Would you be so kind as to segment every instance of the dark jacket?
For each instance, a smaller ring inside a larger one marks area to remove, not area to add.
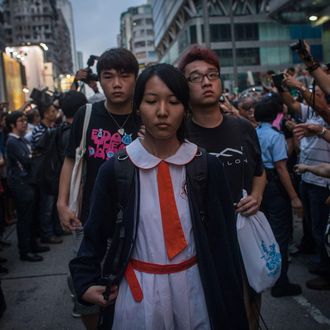
[[[231,330],[248,329],[248,325],[244,305],[238,241],[237,240],[235,215],[222,166],[216,157],[208,155],[208,180],[207,191],[204,197],[206,215],[202,215],[198,206],[198,192],[193,190],[192,178],[187,177],[187,188],[196,248],[197,260],[211,324],[213,329]],[[101,263],[106,251],[107,238],[112,236],[114,231],[114,223],[117,213],[115,197],[116,193],[116,182],[114,172],[114,160],[110,159],[101,166],[96,181],[92,198],[91,211],[84,229],[85,236],[76,259],[70,262],[70,267],[76,292],[80,298],[91,285],[100,284],[101,274]],[[138,170],[135,168],[135,183],[129,194],[128,204],[124,211],[124,223],[126,234],[123,263],[128,262],[133,248],[138,217],[139,193]]]

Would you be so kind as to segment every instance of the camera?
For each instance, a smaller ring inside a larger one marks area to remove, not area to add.
[[[274,74],[273,73],[272,78],[274,85],[279,91],[283,91],[283,89],[282,82],[284,78],[284,74],[282,73],[278,74]]]
[[[55,91],[50,91],[47,86],[45,89],[39,90],[35,88],[34,87],[29,97],[33,100],[31,101],[38,106],[42,106],[47,107],[51,106],[54,102],[55,101],[60,99],[63,95],[63,93]]]
[[[294,51],[301,52],[305,50],[305,45],[303,40],[301,39],[299,39],[298,42],[293,43],[289,45],[292,51]]]
[[[85,79],[81,79],[83,82],[88,84],[89,82],[94,81],[98,81],[98,75],[94,73],[93,72],[91,68],[92,67],[94,66],[95,62],[95,61],[99,59],[99,56],[94,55],[90,55],[89,59],[87,61],[87,68],[85,69],[87,73],[87,77]]]

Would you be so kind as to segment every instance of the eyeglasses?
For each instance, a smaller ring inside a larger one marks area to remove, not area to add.
[[[188,78],[187,76],[187,80],[192,83],[199,83],[203,81],[204,77],[207,77],[209,81],[214,81],[220,78],[220,73],[217,71],[212,71],[205,73],[205,74],[197,72],[196,73],[192,73]]]

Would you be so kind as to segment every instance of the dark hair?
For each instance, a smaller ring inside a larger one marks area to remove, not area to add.
[[[138,78],[136,83],[135,90],[133,98],[133,113],[136,114],[139,108],[143,98],[146,84],[151,77],[156,76],[160,78],[173,93],[176,97],[183,105],[185,110],[185,114],[187,115],[189,111],[189,87],[186,79],[182,73],[178,69],[171,65],[163,63],[159,64],[153,65],[147,68],[142,72]],[[185,120],[183,120],[177,132],[177,136],[180,142],[183,142],[185,137]]]
[[[83,93],[76,91],[72,90],[67,92],[60,98],[59,103],[60,108],[66,117],[67,118],[72,118],[76,112],[79,108],[87,103],[87,99],[85,95]]]
[[[7,115],[6,120],[6,125],[10,132],[12,129],[11,125],[17,126],[16,125],[16,123],[18,119],[25,116],[24,112],[20,111],[14,111]]]
[[[282,107],[280,104],[270,97],[271,98],[265,99],[263,100],[257,103],[256,102],[254,113],[255,120],[258,122],[273,122],[276,118],[278,114],[278,113],[282,111]]]
[[[200,60],[200,61],[204,61],[212,65],[213,65],[220,71],[219,57],[218,56],[214,51],[208,48],[207,48],[197,44],[193,45],[189,48],[185,52],[181,57],[177,66],[182,72],[189,63]]]
[[[120,72],[133,73],[137,77],[139,70],[139,65],[134,55],[128,50],[124,48],[114,48],[106,51],[100,56],[97,63],[97,68],[96,66],[98,76],[100,77],[102,70],[108,70],[113,69]]]
[[[32,109],[27,112],[26,113],[28,123],[32,124],[34,122],[36,114],[40,115],[38,109],[36,108],[34,108]]]

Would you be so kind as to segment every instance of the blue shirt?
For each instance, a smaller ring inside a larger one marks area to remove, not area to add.
[[[284,135],[278,131],[269,123],[261,123],[256,129],[261,149],[262,155],[262,159],[265,167],[269,169],[274,169],[276,161],[284,160],[288,158],[287,153],[287,144]]]

